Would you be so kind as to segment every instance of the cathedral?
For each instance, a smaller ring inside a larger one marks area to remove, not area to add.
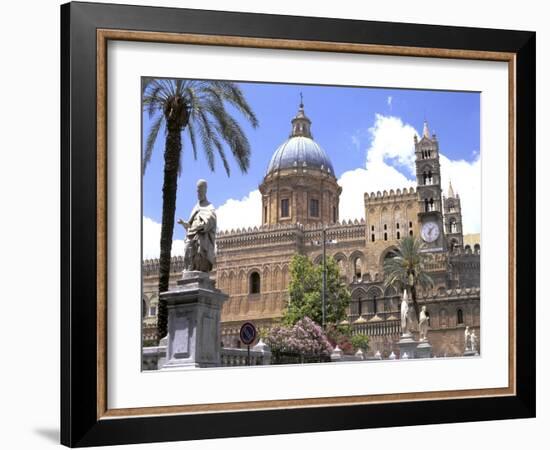
[[[401,333],[399,315],[400,296],[393,287],[385,288],[383,281],[383,261],[393,256],[399,240],[406,236],[419,236],[425,244],[425,250],[430,256],[427,269],[434,282],[433,289],[418,291],[419,306],[426,306],[430,319],[429,339],[435,356],[459,356],[464,352],[464,330],[467,325],[479,336],[480,310],[480,256],[479,235],[464,235],[462,231],[461,200],[450,184],[445,196],[442,191],[438,140],[425,122],[421,138],[414,137],[417,187],[364,194],[364,202],[356,208],[364,208],[364,220],[339,220],[339,201],[342,190],[337,181],[331,161],[312,135],[312,123],[305,113],[303,102],[291,123],[290,136],[275,150],[259,189],[262,196],[261,210],[249,213],[261,215],[261,225],[253,228],[217,232],[216,266],[212,274],[218,288],[230,296],[222,311],[222,338],[224,347],[240,347],[239,330],[243,322],[251,321],[261,330],[269,329],[280,321],[288,300],[289,264],[294,254],[306,255],[316,263],[321,263],[323,239],[326,246],[326,255],[334,258],[351,294],[348,316],[344,323],[350,324],[353,333],[369,335],[370,341],[369,355],[379,350],[384,357],[397,350],[397,342]],[[158,299],[158,260],[145,260],[143,264],[143,334],[144,346],[155,337]],[[181,273],[182,257],[173,257],[171,283],[175,284]]]

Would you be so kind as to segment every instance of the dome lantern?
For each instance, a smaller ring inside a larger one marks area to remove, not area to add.
[[[290,137],[302,136],[312,139],[311,130],[311,122],[309,118],[305,114],[302,94],[300,92],[300,97],[301,99],[298,112],[291,122],[292,124],[292,128]]]

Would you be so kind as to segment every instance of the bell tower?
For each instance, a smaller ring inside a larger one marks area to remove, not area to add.
[[[444,200],[444,214],[446,231],[447,243],[448,247],[451,252],[455,249],[463,247],[463,234],[461,208],[461,201],[458,193],[454,192],[451,182],[449,182],[447,197]]]
[[[420,139],[416,136],[414,137],[416,166],[417,192],[419,204],[419,211],[420,235],[426,246],[426,250],[434,252],[446,250],[446,242],[444,234],[443,221],[443,215],[439,150],[439,144],[435,134],[430,135],[428,124],[425,120],[423,128],[423,133]]]

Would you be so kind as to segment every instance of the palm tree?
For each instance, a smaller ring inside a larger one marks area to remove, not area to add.
[[[219,155],[228,176],[230,176],[230,168],[226,155],[224,145],[231,151],[241,171],[246,174],[250,160],[250,144],[241,127],[226,108],[226,104],[240,112],[251,124],[255,129],[258,125],[258,120],[237,84],[225,81],[214,81],[158,79],[146,78],[143,83],[142,106],[152,120],[152,125],[148,133],[143,154],[143,175],[151,158],[155,143],[161,129],[165,129],[164,167],[162,216],[159,269],[159,294],[168,290],[176,203],[177,179],[181,172],[182,134],[187,132],[195,160],[200,146],[206,158],[210,171],[215,171],[215,154]],[[160,301],[158,312],[158,339],[166,335],[167,315],[165,303]]]
[[[425,266],[428,256],[422,252],[424,245],[422,241],[416,238],[410,237],[406,237],[401,239],[396,250],[396,256],[388,258],[384,261],[384,274],[385,276],[384,287],[394,286],[403,290],[407,289],[411,297],[416,315],[417,321],[419,317],[419,307],[417,301],[417,294],[416,289],[418,285],[424,288],[432,287],[434,283],[432,279],[425,270]]]

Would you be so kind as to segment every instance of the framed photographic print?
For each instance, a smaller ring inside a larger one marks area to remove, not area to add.
[[[535,245],[535,33],[527,32],[71,2],[61,7],[62,99],[62,318],[62,443],[71,447],[528,417],[535,416],[535,319],[533,252]]]

